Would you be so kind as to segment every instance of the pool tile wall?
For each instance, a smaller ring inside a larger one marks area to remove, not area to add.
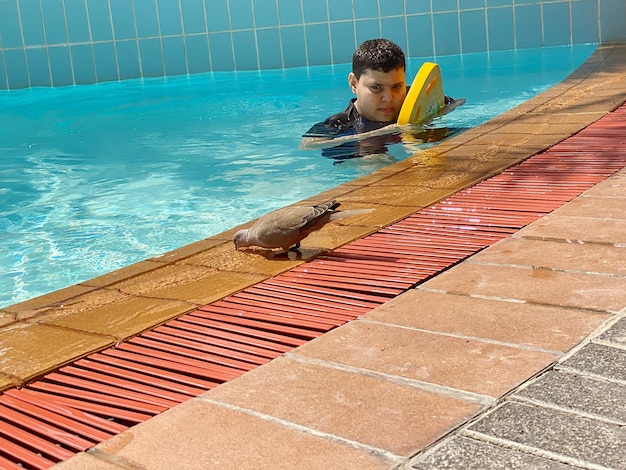
[[[58,86],[137,78],[219,71],[270,69],[349,62],[354,48],[366,38],[387,37],[400,44],[411,58],[486,51],[626,40],[626,2],[622,0],[0,0],[0,89],[15,89],[36,86]]]

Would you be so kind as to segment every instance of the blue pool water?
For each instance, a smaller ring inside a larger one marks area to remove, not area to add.
[[[212,235],[252,219],[268,211],[301,200],[410,155],[413,150],[396,143],[385,155],[337,162],[322,156],[319,150],[299,150],[300,136],[314,123],[344,108],[351,97],[347,84],[348,64],[344,65],[257,72],[219,73],[163,79],[136,80],[74,87],[30,89],[0,93],[0,308],[73,284]],[[433,124],[459,132],[477,125],[513,107],[562,80],[592,53],[595,45],[448,56],[432,59],[441,65],[446,94],[467,99],[467,103]],[[410,82],[424,60],[408,60],[407,77]]]

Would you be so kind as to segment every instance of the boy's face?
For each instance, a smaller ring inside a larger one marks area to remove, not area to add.
[[[404,100],[406,96],[406,85],[405,70],[401,68],[384,72],[377,70],[368,69],[363,72],[358,80],[354,73],[350,73],[348,79],[350,87],[357,98],[355,105],[360,115],[366,119],[373,121],[397,121],[398,116]]]

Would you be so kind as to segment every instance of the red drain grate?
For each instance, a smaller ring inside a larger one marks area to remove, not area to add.
[[[507,236],[567,202],[626,165],[626,104],[619,109],[547,151],[379,231],[310,262],[169,322],[115,347],[89,356],[51,373],[22,389],[10,389],[0,396],[0,469],[40,469],[49,467],[169,408],[261,365],[303,343],[355,318]]]

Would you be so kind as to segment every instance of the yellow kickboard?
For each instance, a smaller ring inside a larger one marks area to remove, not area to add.
[[[440,68],[437,64],[430,62],[425,62],[421,67],[411,85],[399,114],[397,122],[399,125],[412,124],[417,124],[425,121],[434,115],[440,112],[445,105],[443,89],[443,85]]]

